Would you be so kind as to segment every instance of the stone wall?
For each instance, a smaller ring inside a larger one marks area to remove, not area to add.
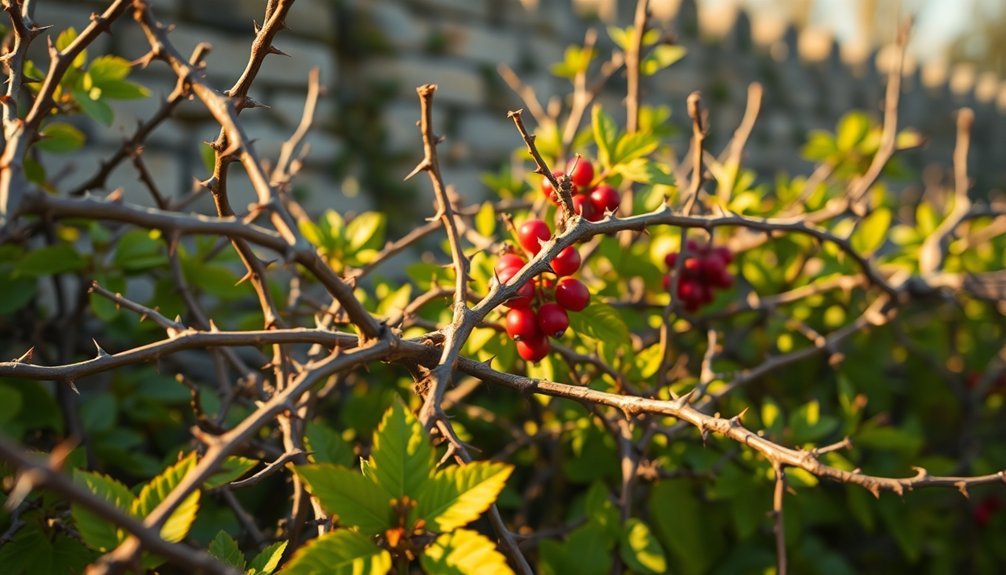
[[[426,182],[403,184],[401,180],[421,157],[415,86],[429,82],[438,83],[435,120],[448,139],[442,149],[447,179],[470,201],[487,195],[479,174],[504,162],[520,142],[505,112],[522,105],[499,78],[495,67],[505,62],[538,91],[541,101],[566,93],[564,82],[549,75],[549,65],[561,59],[565,46],[581,41],[588,26],[631,22],[632,1],[598,0],[297,0],[276,45],[291,57],[269,56],[250,95],[271,108],[248,110],[241,117],[263,157],[273,157],[299,120],[308,70],[318,66],[328,94],[320,104],[306,169],[298,181],[310,209],[393,209],[405,225],[431,210]],[[645,101],[672,105],[677,122],[685,122],[684,101],[689,92],[702,89],[712,118],[711,146],[724,146],[744,111],[747,84],[758,80],[766,86],[763,110],[749,146],[747,162],[769,179],[778,171],[807,172],[798,152],[810,129],[832,129],[841,114],[858,107],[879,117],[889,51],[837,45],[821,30],[798,31],[765,15],[697,10],[692,0],[652,0],[655,22],[689,49],[686,58],[644,85]],[[901,124],[918,128],[931,143],[908,158],[917,168],[933,162],[949,166],[953,139],[953,112],[962,105],[975,108],[977,119],[971,167],[981,187],[1006,184],[1006,92],[998,80],[964,68],[948,69],[935,63],[922,67],[908,62]],[[252,20],[261,20],[264,0],[165,0],[153,2],[161,20],[178,24],[172,36],[180,49],[191,50],[198,41],[209,41],[214,47],[207,60],[209,75],[221,90],[232,84],[243,68],[253,36]],[[166,193],[189,191],[194,178],[206,177],[197,150],[217,133],[198,104],[188,104],[150,140],[144,156]],[[111,130],[86,122],[91,144],[59,167],[67,183],[83,180],[134,125],[152,112],[174,83],[164,66],[157,63],[135,75],[153,90],[154,98],[116,105],[116,121]],[[57,29],[83,26],[99,3],[67,0],[41,0],[36,19]],[[131,58],[142,55],[147,44],[133,22],[124,21],[91,52],[114,51]],[[143,201],[130,165],[115,172],[109,187],[124,186],[130,199]],[[251,190],[232,182],[235,207],[252,200]],[[618,107],[622,78],[615,78],[604,101]]]

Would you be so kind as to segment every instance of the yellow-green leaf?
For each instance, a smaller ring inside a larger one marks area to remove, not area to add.
[[[71,512],[77,531],[88,546],[104,553],[111,550],[126,538],[124,532],[116,526],[92,511],[75,503],[71,505]],[[126,486],[114,479],[99,473],[74,470],[73,475],[74,482],[84,487],[100,499],[110,503],[120,510],[129,511],[134,503],[134,497]]]
[[[366,536],[350,530],[341,529],[320,537],[301,548],[283,570],[283,575],[385,575],[391,570],[392,562],[390,554],[379,547]]]
[[[190,454],[145,484],[133,504],[132,514],[138,517],[146,517],[180,484],[183,479],[196,464],[195,452]],[[194,490],[178,505],[162,526],[160,534],[163,539],[170,542],[177,542],[182,540],[188,533],[196,517],[199,508],[200,490]]]
[[[439,536],[424,552],[420,559],[421,565],[426,573],[445,575],[504,575],[513,573],[502,554],[498,552],[492,541],[475,531],[460,529]]]
[[[287,541],[280,541],[269,546],[256,555],[248,565],[250,570],[256,575],[271,575],[277,568],[287,546]]]
[[[467,524],[480,516],[497,498],[513,469],[512,465],[496,462],[477,462],[463,466],[449,467],[440,471],[426,484],[426,488],[417,495],[418,503],[417,514],[437,531],[448,531]]]
[[[852,247],[859,253],[863,255],[873,254],[887,239],[892,217],[891,212],[883,207],[876,210],[862,221],[850,239]]]
[[[634,572],[660,574],[665,573],[667,569],[667,563],[663,550],[647,524],[636,518],[630,518],[625,524],[622,534],[620,548],[620,555],[625,562]]]
[[[406,495],[415,498],[429,479],[434,467],[434,456],[426,432],[413,414],[398,400],[388,409],[374,436],[372,453],[369,462],[372,475],[377,483],[393,498],[400,498]]]
[[[215,557],[225,564],[232,566],[243,572],[245,565],[245,558],[237,543],[226,531],[220,530],[210,543],[207,550],[211,556]]]

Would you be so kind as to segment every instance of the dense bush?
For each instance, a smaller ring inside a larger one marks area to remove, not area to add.
[[[924,144],[921,135],[897,127],[900,64],[891,72],[883,119],[851,111],[831,133],[811,133],[803,153],[818,166],[810,175],[765,179],[743,167],[744,150],[762,94],[752,85],[746,119],[721,154],[706,145],[707,124],[717,119],[694,93],[684,107],[691,121],[690,148],[675,151],[669,108],[640,105],[641,76],[665,72],[684,52],[646,29],[646,2],[640,2],[634,26],[608,31],[617,49],[606,59],[593,44],[572,48],[553,72],[572,81],[568,105],[549,116],[526,89],[534,135],[513,111],[515,154],[500,172],[486,177],[495,200],[475,205],[441,178],[433,84],[417,88],[422,157],[410,177],[427,173],[436,198],[434,216],[401,238],[385,238],[388,213],[307,215],[290,193],[320,84],[309,78],[304,122],[274,161],[260,157],[242,127],[240,113],[258,105],[248,93],[293,1],[269,0],[243,75],[225,92],[209,84],[201,66],[205,46],[181,55],[144,0],[114,0],[82,30],[49,30],[32,19],[31,2],[6,1],[4,143],[0,190],[0,330],[7,362],[0,363],[0,454],[7,505],[0,518],[0,563],[8,574],[142,571],[226,573],[507,573],[749,573],[998,572],[1005,562],[1003,403],[1006,393],[1003,322],[1006,212],[986,191],[969,191],[967,156],[973,113],[960,110],[952,177],[916,196],[903,191],[916,176],[898,164],[898,154]],[[80,122],[111,123],[110,100],[150,96],[129,78],[133,66],[169,66],[179,85],[81,190],[66,190],[48,169],[52,156],[86,146]],[[203,103],[220,127],[201,186],[188,197],[166,197],[143,166],[142,143],[190,97]],[[145,34],[151,49],[138,63],[86,50],[111,21],[131,19]],[[230,206],[228,173],[244,170],[258,200],[245,211]],[[596,84],[618,82],[625,72],[626,112],[595,106]],[[141,176],[133,189],[100,190],[109,172],[129,160]],[[27,60],[28,44],[52,37],[48,61]],[[385,263],[402,252],[413,256],[403,271]],[[213,215],[192,208],[204,195],[213,200]]]

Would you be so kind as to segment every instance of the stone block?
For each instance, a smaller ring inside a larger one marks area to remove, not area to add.
[[[424,84],[433,83],[438,85],[435,101],[444,104],[454,104],[475,107],[479,107],[484,104],[486,96],[484,83],[477,70],[466,64],[453,59],[425,57],[413,55],[401,55],[394,57],[386,57],[376,58],[365,67],[363,74],[366,80],[395,83],[400,98],[415,98],[415,88]]]

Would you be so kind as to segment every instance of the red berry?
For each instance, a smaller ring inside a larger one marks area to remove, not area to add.
[[[590,185],[594,177],[594,167],[591,161],[581,156],[578,162],[575,158],[568,163],[567,168],[571,181],[575,186],[582,187],[586,187]]]
[[[693,253],[699,253],[704,251],[703,247],[696,241],[691,239],[686,242],[687,252]]]
[[[534,311],[529,308],[515,308],[508,311],[506,317],[506,330],[509,336],[517,341],[525,340],[532,340],[538,338],[541,334],[538,323],[538,319]]]
[[[670,252],[665,256],[664,260],[667,267],[671,269],[675,267],[678,255],[678,252]]]
[[[720,288],[728,288],[732,286],[734,278],[732,274],[724,268],[722,268],[718,275],[708,278],[710,285]]]
[[[665,291],[667,291],[670,289],[671,281],[671,275],[669,274],[664,274],[662,278],[662,284]]]
[[[525,308],[530,306],[535,294],[534,286],[533,282],[525,282],[510,299],[504,302],[504,305],[511,308]],[[513,267],[504,269],[497,273],[500,284],[505,286],[517,273],[520,268]]]
[[[681,300],[686,303],[691,302],[697,302],[701,301],[700,284],[696,280],[688,278],[682,278],[678,284],[678,295]]]
[[[687,278],[695,278],[700,276],[702,269],[702,260],[696,257],[687,257],[683,263],[683,275]]]
[[[601,184],[594,189],[590,194],[591,202],[594,206],[596,211],[602,214],[609,212],[616,212],[621,202],[620,194],[613,188],[605,184]]]
[[[523,360],[537,363],[547,355],[550,350],[550,345],[548,339],[542,335],[539,338],[517,341],[516,346],[518,353]]]
[[[544,195],[554,204],[559,205],[559,197],[557,193],[555,193],[551,182],[547,177],[543,177],[541,188]],[[560,170],[553,171],[553,175],[561,184],[561,180],[565,173]]]
[[[725,263],[719,255],[714,252],[709,254],[705,259],[701,260],[700,268],[702,277],[711,282],[714,278],[719,278],[725,270]]]
[[[564,308],[571,311],[581,311],[588,305],[590,297],[589,289],[580,281],[574,278],[568,277],[564,277],[557,283],[555,291],[555,298],[557,303]]]
[[[732,252],[728,248],[720,246],[713,249],[712,252],[718,255],[722,260],[725,264],[729,264],[733,262],[734,256]]]
[[[547,241],[552,236],[549,227],[544,221],[537,219],[528,219],[520,227],[518,231],[518,239],[521,245],[529,252],[536,255],[541,250],[540,241]]]
[[[581,264],[581,259],[577,249],[573,246],[569,246],[564,249],[552,260],[551,265],[556,274],[560,276],[567,276],[571,275],[577,271]]]
[[[585,219],[593,222],[598,221],[603,218],[603,213],[599,213],[594,206],[594,205],[589,196],[577,195],[573,197],[573,203],[575,212],[579,214]]]
[[[494,267],[497,274],[501,273],[504,269],[511,268],[521,269],[527,262],[520,256],[514,253],[506,253],[500,257]]]
[[[556,303],[546,303],[539,308],[538,317],[538,326],[544,335],[557,338],[562,336],[569,325],[569,319],[566,310]]]

